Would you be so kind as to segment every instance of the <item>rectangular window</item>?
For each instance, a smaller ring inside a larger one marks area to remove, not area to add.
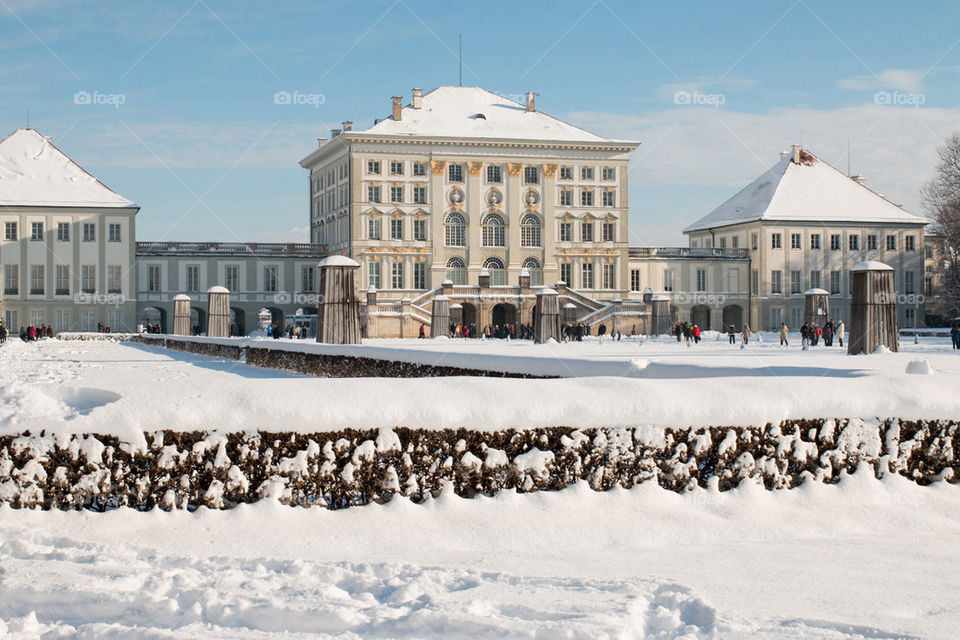
[[[380,166],[380,161],[370,160],[367,163],[367,173],[370,174],[379,175],[381,171]]]
[[[793,270],[790,272],[791,280],[791,294],[795,295],[801,293],[801,272],[797,270]]]
[[[905,328],[914,328],[916,325],[916,310],[912,308],[906,308],[905,311]]]
[[[841,234],[831,234],[831,250],[841,250]]]
[[[771,249],[778,249],[782,248],[782,234],[778,233],[772,233],[771,236]]]
[[[413,202],[416,204],[426,204],[426,187],[422,186],[413,186]]]
[[[821,288],[821,271],[817,270],[812,270],[810,273],[810,288]]]
[[[751,277],[751,291],[753,295],[759,295],[759,270],[752,270]]]
[[[560,206],[572,206],[573,196],[573,190],[568,188],[560,189]]]
[[[110,223],[108,226],[108,242],[121,242],[121,225],[118,223]]]
[[[57,242],[70,242],[70,223],[61,222],[57,224]]]
[[[594,226],[593,222],[581,222],[581,242],[593,242],[594,238]]]
[[[96,319],[96,312],[86,310],[82,310],[80,314],[81,316],[81,331],[92,331],[95,329]]]
[[[70,295],[69,272],[69,265],[55,265],[55,295]]]
[[[674,289],[674,271],[671,269],[666,269],[663,273],[663,290],[666,292],[672,292]]]
[[[31,282],[30,293],[33,295],[43,295],[45,290],[44,281],[44,265],[31,265]]]
[[[560,263],[560,280],[567,284],[572,286],[572,263]]]
[[[602,180],[609,181],[616,179],[616,169],[612,167],[602,167]]]
[[[4,229],[5,227],[5,240],[11,241],[15,241],[18,237],[17,230],[17,222],[5,222]]]
[[[876,250],[878,245],[877,239],[876,235],[871,234],[867,236],[867,250]]]
[[[615,192],[612,190],[604,190],[602,193],[602,205],[605,207],[615,207]]]
[[[390,190],[391,202],[396,203],[403,203],[403,185],[391,185]]]
[[[836,270],[833,271],[831,271],[830,280],[830,291],[831,295],[841,295],[841,272]]]
[[[602,223],[602,242],[616,242],[615,223]]]
[[[561,242],[572,242],[572,223],[566,222],[561,222],[559,226],[559,234]]]
[[[43,241],[44,224],[43,222],[31,222],[31,241]]]
[[[96,289],[96,265],[82,265],[81,270],[81,291],[84,293],[95,293]]]
[[[771,294],[776,295],[782,294],[782,271],[778,270],[773,270],[771,273]]]
[[[396,240],[403,240],[403,218],[394,218],[390,220],[390,235],[391,239]]]
[[[733,236],[732,239],[732,247],[735,248],[739,248],[739,236]]]
[[[637,292],[641,291],[641,283],[640,270],[634,269],[630,271],[631,292]]]
[[[929,297],[933,295],[933,278],[928,276],[924,278],[924,294]]]
[[[84,223],[82,226],[82,238],[83,242],[94,242],[96,234],[95,232],[96,228],[95,223]]]
[[[413,239],[416,241],[427,241],[427,224],[425,219],[417,219],[413,221]]]
[[[414,176],[426,176],[426,164],[421,162],[414,162],[412,166],[412,172]]]
[[[915,294],[914,271],[905,271],[903,274],[904,293],[908,295]]]
[[[889,251],[896,251],[896,235],[886,235],[886,249]]]
[[[905,236],[905,244],[904,251],[915,251],[915,236],[911,235],[907,235],[909,236]]]
[[[534,166],[524,166],[524,184],[539,184],[539,169]]]
[[[810,239],[810,249],[817,250],[821,249],[821,238],[820,234],[811,234]]]
[[[56,321],[55,328],[59,331],[66,331],[71,329],[70,316],[70,310],[57,310],[55,315]]]
[[[581,180],[594,180],[594,167],[581,167]]]
[[[393,289],[404,289],[404,264],[401,262],[393,262],[391,265],[391,285]]]
[[[850,235],[849,238],[849,249],[854,251],[859,250],[859,235]]]
[[[380,203],[380,187],[375,185],[368,185],[368,201],[372,203]]]
[[[448,180],[451,182],[463,182],[463,169],[462,165],[456,164],[452,164],[448,166]]]
[[[488,165],[486,168],[486,177],[487,183],[498,184],[502,183],[502,171],[500,165]]]
[[[186,281],[186,290],[192,292],[199,292],[200,288],[200,269],[199,265],[187,265],[185,269]]]
[[[161,291],[161,265],[152,264],[147,266],[147,292],[157,292]],[[231,289],[233,292],[235,289]]]
[[[707,274],[706,269],[699,268],[696,272],[696,290],[699,292],[703,292],[707,290]]]
[[[404,171],[404,163],[401,161],[390,161],[390,173],[393,175],[403,175]]]
[[[564,180],[573,180],[573,167],[569,166],[561,166],[559,172],[559,179]]]
[[[19,264],[8,264],[4,266],[4,295],[19,295]],[[7,328],[12,330],[12,326]]]
[[[236,293],[240,291],[239,276],[239,265],[227,265],[225,268],[225,287],[232,293]],[[158,272],[158,280],[159,278],[159,266],[157,266]]]
[[[602,289],[616,289],[616,264],[602,264]]]
[[[594,267],[593,263],[581,263],[581,287],[585,289],[594,289]]]
[[[315,266],[306,265],[301,268],[301,291],[308,292],[315,292]]]
[[[801,234],[797,233],[793,233],[791,236],[791,249],[797,250],[802,248]]]
[[[726,241],[726,237],[721,237],[720,240],[720,245],[719,243],[720,248],[725,248],[727,245]]]
[[[18,319],[18,312],[15,310],[11,310],[7,309],[4,314],[5,320],[5,326],[8,327],[8,330],[13,330],[19,326]]]
[[[370,262],[368,265],[368,285],[377,289],[381,289],[381,266],[380,262]]]
[[[580,193],[581,206],[593,206],[593,191],[590,189],[582,189]]]
[[[414,289],[422,290],[426,288],[426,263],[418,262],[414,263],[413,278],[414,282],[413,285]]]
[[[264,292],[276,292],[278,289],[278,269],[277,265],[264,265]]]
[[[758,235],[757,233],[753,233],[752,235],[751,233],[751,244],[752,250],[758,250]]]
[[[107,270],[107,289],[108,293],[121,293],[122,281],[122,269],[121,265],[108,265]]]
[[[381,222],[379,218],[372,218],[368,220],[368,240],[381,240]]]

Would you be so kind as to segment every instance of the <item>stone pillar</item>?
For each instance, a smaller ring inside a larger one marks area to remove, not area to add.
[[[449,335],[450,315],[449,302],[449,298],[443,295],[438,295],[433,298],[431,313],[431,338]]]
[[[653,296],[653,290],[649,287],[645,287],[642,296],[642,300],[644,304],[651,304]]]
[[[407,322],[407,319],[412,317],[411,306],[412,308],[412,301],[409,297],[405,297],[400,300],[401,308],[401,313],[399,321],[400,322],[399,333],[399,337],[402,338],[406,337],[405,326]],[[417,329],[417,334],[419,334],[419,326]],[[421,323],[417,322],[418,326]]]
[[[207,292],[208,299],[207,327],[206,332],[208,337],[216,337],[221,338],[230,336],[230,317],[229,292],[224,286],[214,286],[209,288]]]
[[[446,279],[441,282],[442,291],[442,295],[449,296],[453,294],[453,290],[454,284],[452,280]]]
[[[361,340],[359,303],[355,288],[355,278],[360,266],[357,262],[345,256],[329,256],[319,262],[319,292],[321,297],[318,311],[317,342],[335,344],[359,344]]]
[[[620,329],[620,321],[621,323],[620,315],[622,311],[622,298],[617,297],[612,300],[613,312],[611,319],[609,332],[612,334]]]
[[[652,305],[650,335],[660,335],[669,333],[671,328],[670,307],[670,296],[657,295],[652,297],[651,304]]]
[[[559,295],[554,289],[544,288],[537,291],[536,296],[536,311],[534,321],[534,338],[536,343],[543,343],[552,338],[558,342],[562,340],[559,304]]]
[[[817,288],[807,290],[804,294],[805,298],[804,321],[814,324],[821,327],[826,324],[829,318],[829,292],[823,289]]]
[[[572,324],[576,322],[577,312],[577,307],[572,303],[566,303],[563,307],[563,319],[564,323],[568,324]]]
[[[173,298],[174,304],[173,331],[173,335],[184,336],[188,336],[192,334],[191,319],[191,299],[186,294],[178,294]]]
[[[449,306],[450,320],[450,324],[464,324],[463,313],[463,308],[461,304],[452,304]]]
[[[378,309],[377,288],[371,285],[368,289],[366,295],[366,313],[365,317],[366,325],[366,337],[379,337],[379,316],[377,314]]]
[[[488,289],[490,286],[490,282],[491,278],[489,270],[485,268],[482,268],[479,273],[479,285],[481,289],[481,294],[483,289]]]
[[[873,354],[881,345],[892,351],[898,351],[898,332],[894,284],[894,270],[886,264],[874,261],[857,263],[851,269],[853,281],[853,291],[848,338],[848,354]]]
[[[531,280],[529,269],[525,267],[520,269],[519,278],[519,287],[522,289],[530,289],[530,278]]]

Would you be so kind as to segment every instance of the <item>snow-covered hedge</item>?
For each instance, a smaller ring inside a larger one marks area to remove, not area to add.
[[[727,490],[748,479],[771,489],[790,488],[808,481],[835,482],[842,471],[900,474],[925,485],[939,480],[958,481],[959,421],[846,420],[799,420],[761,427],[715,427],[702,429],[622,428],[585,429],[555,428],[498,431],[397,429],[294,433],[157,432],[145,435],[146,446],[135,447],[110,436],[84,435],[63,437],[28,434],[0,437],[0,502],[19,507],[104,510],[125,505],[139,509],[211,508],[222,509],[268,497],[293,506],[318,505],[334,509],[388,500],[397,493],[419,502],[437,494],[448,483],[460,495],[492,494],[502,490],[532,491],[561,489],[582,479],[597,491],[651,482],[680,493],[698,486]]]

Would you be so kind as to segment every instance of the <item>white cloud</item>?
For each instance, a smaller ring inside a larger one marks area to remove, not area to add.
[[[837,83],[838,88],[862,91],[891,90],[897,90],[909,93],[921,93],[923,89],[922,83],[925,73],[920,70],[888,69],[876,75],[863,75],[840,79]]]

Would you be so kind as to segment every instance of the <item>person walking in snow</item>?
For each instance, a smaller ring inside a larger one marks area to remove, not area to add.
[[[735,345],[735,338],[736,330],[734,324],[729,324],[727,331],[728,336],[729,344]]]
[[[832,347],[833,338],[834,332],[833,325],[832,321],[828,321],[823,328],[823,336],[824,346],[828,347]]]
[[[788,339],[789,327],[782,322],[781,323],[779,331],[780,345],[783,346],[789,346]]]
[[[699,344],[700,343],[701,335],[701,331],[698,325],[694,325],[693,328],[693,336],[695,344]]]
[[[607,327],[604,323],[600,323],[598,330],[598,335],[600,344],[602,344],[607,331]]]
[[[839,345],[842,349],[843,345],[843,341],[845,336],[845,325],[842,320],[837,324],[836,331],[836,336],[838,339]]]
[[[751,330],[749,324],[745,323],[743,327],[742,334],[742,341],[743,345],[747,345],[749,343],[749,339],[751,334]]]
[[[960,318],[955,318],[952,324],[951,329],[952,348],[955,350],[960,350]]]

